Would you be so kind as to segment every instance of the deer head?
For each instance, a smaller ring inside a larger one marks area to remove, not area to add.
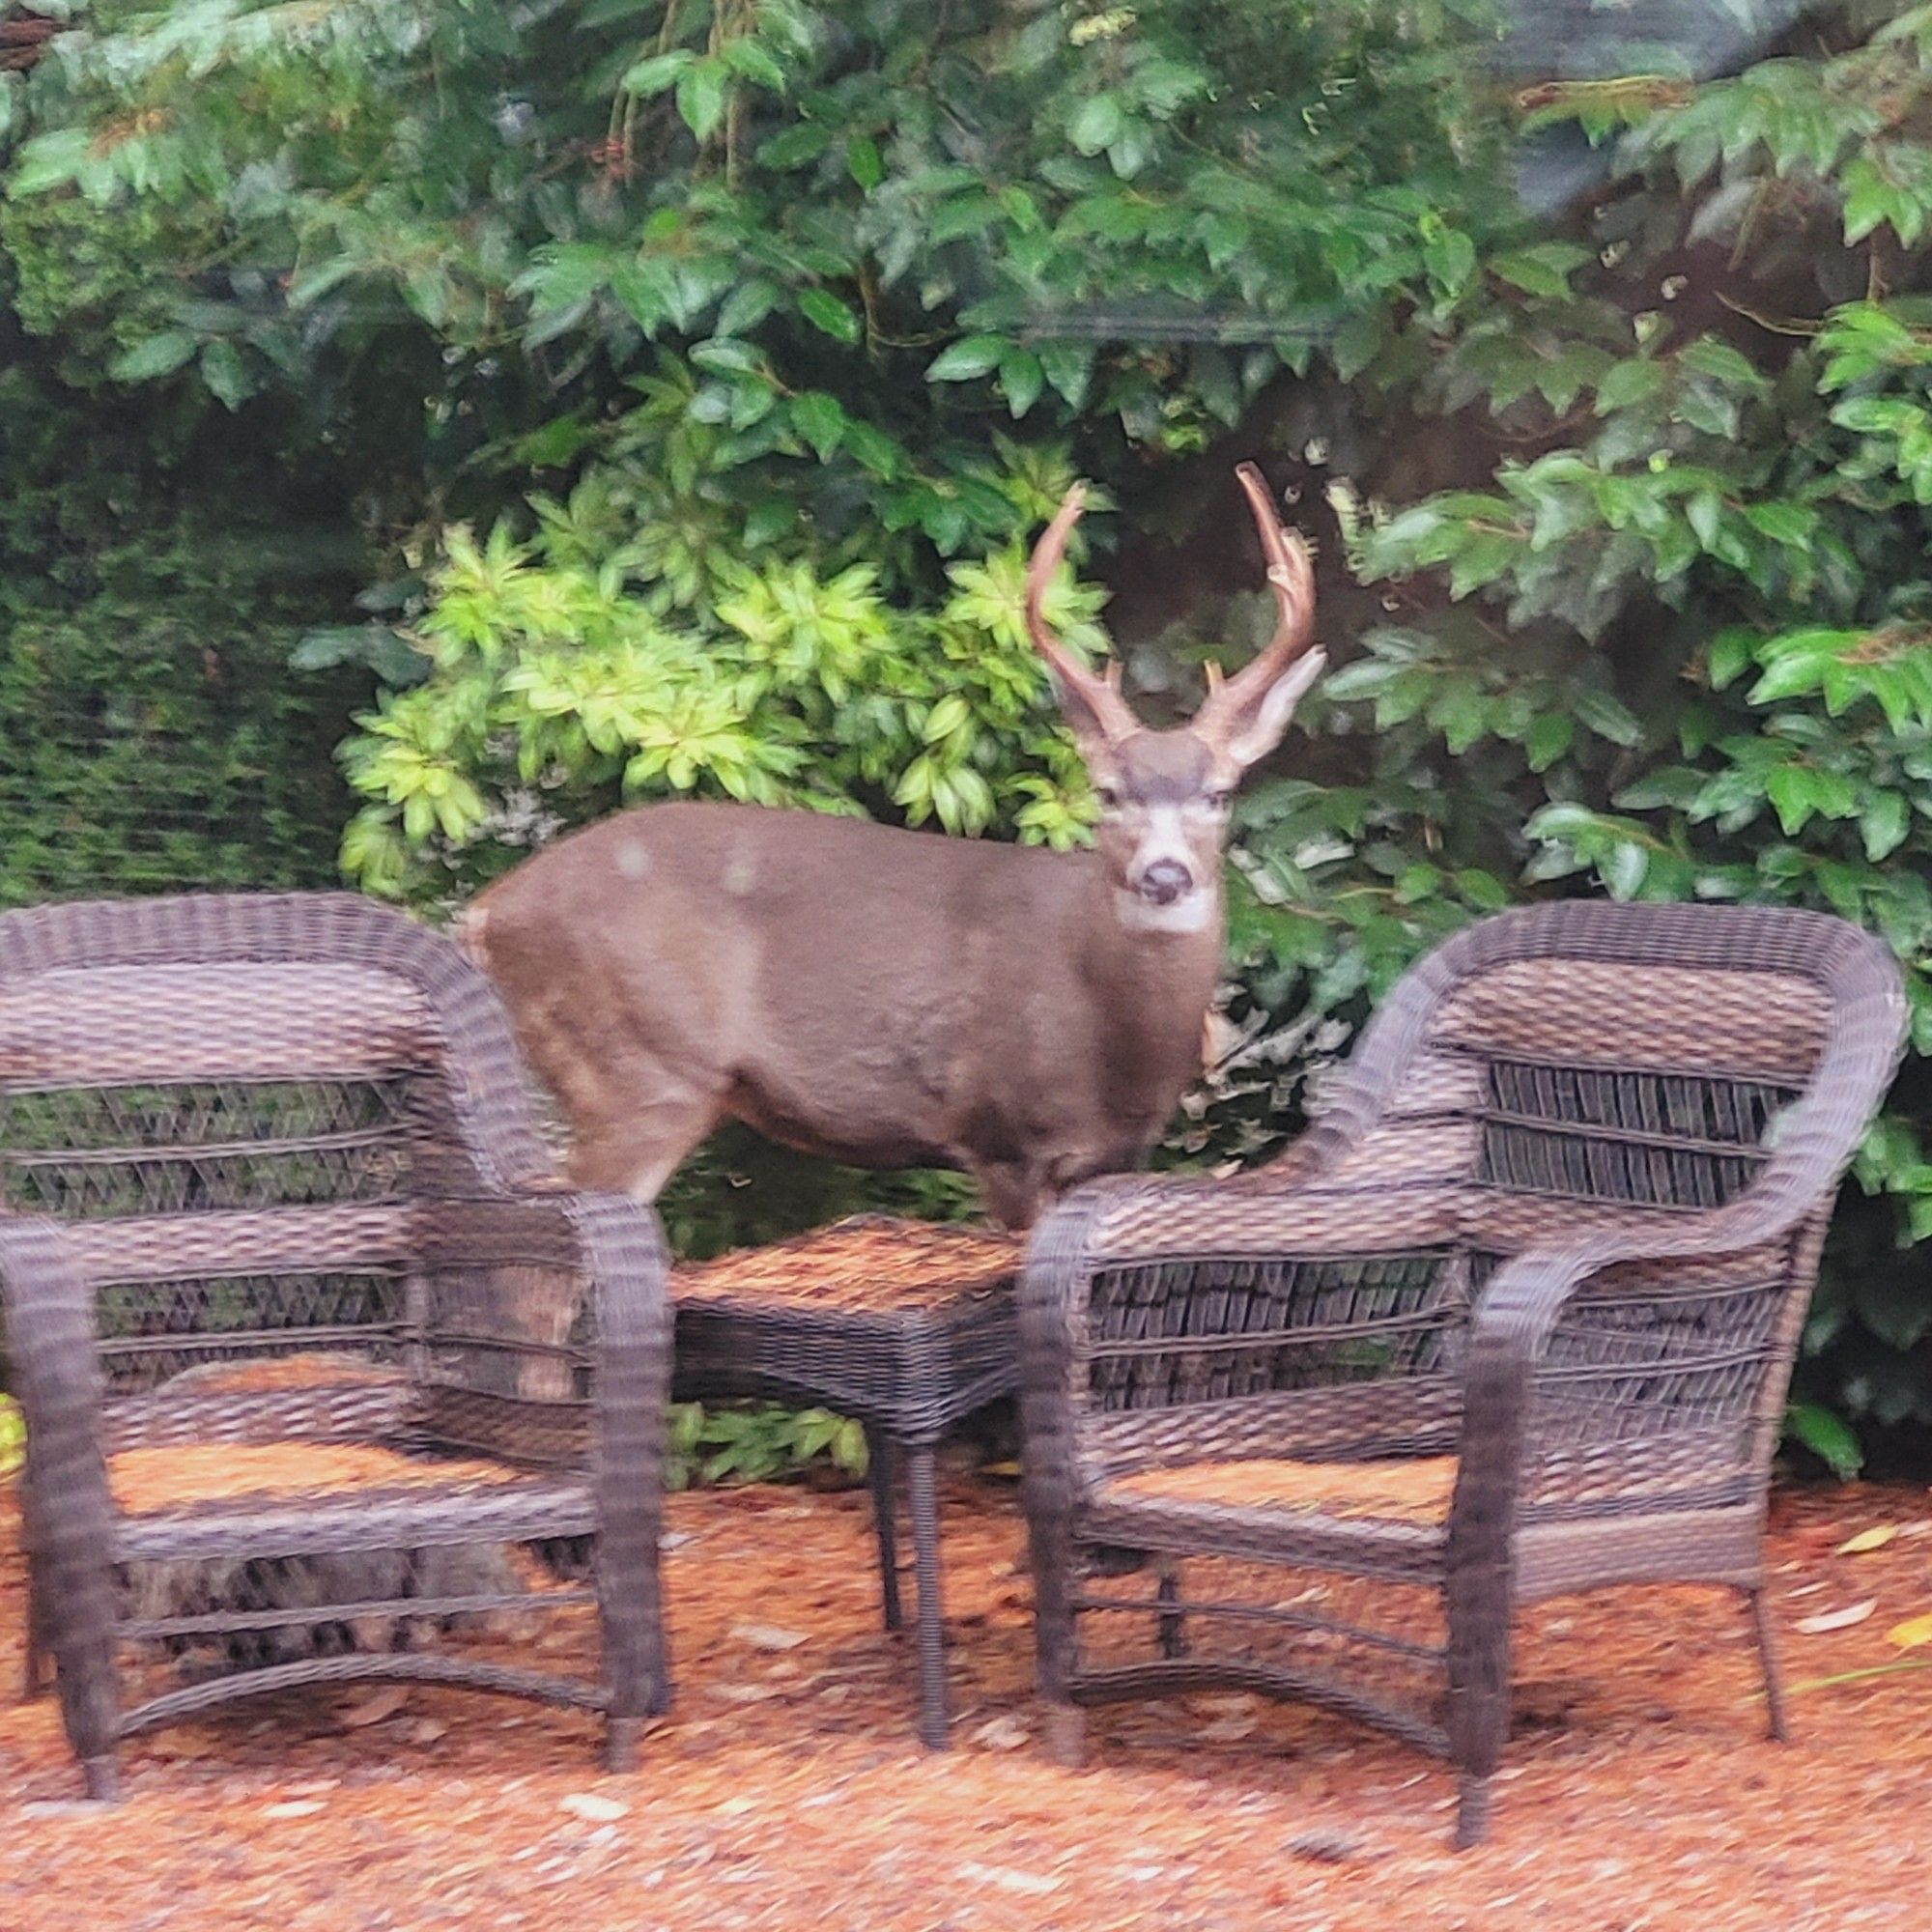
[[[1325,655],[1313,647],[1314,587],[1309,554],[1299,535],[1283,527],[1258,468],[1243,463],[1236,472],[1256,522],[1280,616],[1273,639],[1240,672],[1226,680],[1210,664],[1208,695],[1188,724],[1162,731],[1142,725],[1122,696],[1117,661],[1100,677],[1091,672],[1044,622],[1043,599],[1085,501],[1083,486],[1073,486],[1035,550],[1027,579],[1026,611],[1031,638],[1052,669],[1061,708],[1082,753],[1101,810],[1094,841],[1116,890],[1116,904],[1124,923],[1139,929],[1184,932],[1204,930],[1218,914],[1221,863],[1233,795],[1244,772],[1278,744],[1298,701],[1325,668]]]

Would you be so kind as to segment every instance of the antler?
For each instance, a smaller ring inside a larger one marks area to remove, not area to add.
[[[1057,637],[1042,614],[1045,593],[1061,562],[1070,533],[1084,507],[1085,486],[1077,481],[1069,490],[1033,553],[1027,575],[1025,608],[1028,630],[1035,644],[1051,668],[1063,694],[1063,704],[1090,712],[1094,729],[1109,739],[1121,739],[1142,728],[1121,692],[1119,661],[1110,661],[1104,678],[1095,676]]]
[[[1312,566],[1304,539],[1282,525],[1264,477],[1253,463],[1239,464],[1236,472],[1250,505],[1267,565],[1267,580],[1280,609],[1277,629],[1270,642],[1235,675],[1224,681],[1214,667],[1208,667],[1208,692],[1201,709],[1232,717],[1259,702],[1290,664],[1309,651],[1314,637],[1315,590]]]

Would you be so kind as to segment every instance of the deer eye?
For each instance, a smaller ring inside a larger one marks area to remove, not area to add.
[[[1097,785],[1094,788],[1096,801],[1102,810],[1111,810],[1117,808],[1121,802],[1119,790],[1109,785]]]
[[[1224,812],[1230,810],[1235,796],[1234,787],[1217,787],[1208,790],[1205,795],[1207,805],[1215,811]]]

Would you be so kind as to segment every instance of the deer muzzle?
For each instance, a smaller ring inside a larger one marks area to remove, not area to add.
[[[1195,880],[1190,867],[1179,859],[1165,857],[1154,861],[1140,871],[1134,882],[1134,889],[1139,896],[1151,904],[1163,907],[1175,904],[1194,890]]]

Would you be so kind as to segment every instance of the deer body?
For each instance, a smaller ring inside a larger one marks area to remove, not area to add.
[[[1140,1163],[1196,1072],[1224,938],[1220,876],[1230,803],[1243,770],[1273,747],[1324,660],[1311,647],[1314,587],[1306,552],[1279,524],[1258,471],[1241,469],[1281,614],[1275,639],[1233,679],[1210,675],[1208,697],[1185,727],[1144,728],[1120,692],[1117,665],[1097,677],[1046,625],[1043,602],[1082,502],[1076,487],[1043,535],[1028,574],[1027,619],[1085,760],[1100,810],[1093,851],[1067,855],[901,830],[805,811],[696,803],[645,807],[599,823],[538,853],[481,896],[465,920],[463,942],[499,985],[527,1055],[555,1094],[572,1127],[571,1179],[650,1200],[696,1143],[728,1117],[802,1151],[869,1167],[946,1165],[970,1171],[996,1219],[1023,1228],[1063,1190],[1089,1177]]]
[[[1136,1164],[1158,1137],[1194,1072],[1223,944],[1219,913],[1188,931],[1149,930],[1124,922],[1100,857],[952,838],[815,813],[720,804],[670,804],[633,810],[557,842],[481,896],[465,923],[465,943],[506,994],[526,1051],[572,1122],[578,1181],[652,1195],[692,1146],[726,1118],[807,1152],[867,1167],[952,1166],[973,1173],[997,1219],[1024,1226],[1043,1200],[1092,1175]]]

